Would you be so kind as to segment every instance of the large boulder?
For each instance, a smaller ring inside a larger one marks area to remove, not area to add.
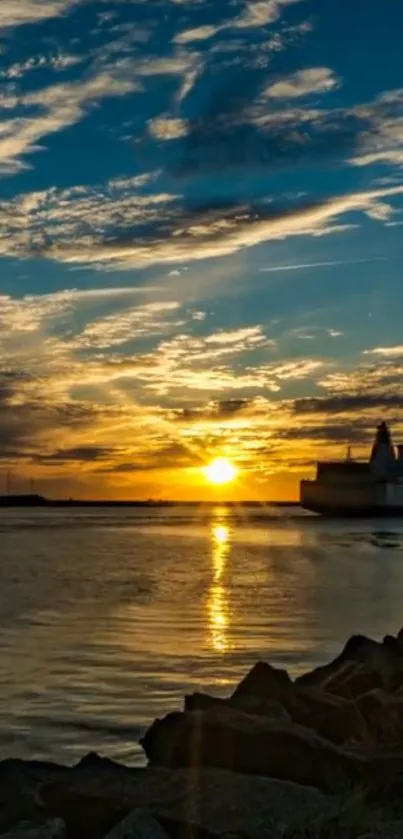
[[[284,692],[292,689],[292,682],[286,670],[282,669],[276,668],[265,662],[259,661],[247,674],[234,691],[232,695],[234,698],[244,696],[253,696],[273,700],[279,700],[284,694]]]
[[[360,749],[363,754],[369,755],[381,750],[399,747],[403,741],[403,706],[401,702],[394,701],[393,696],[385,693],[380,690],[374,690],[319,717],[314,728],[321,736],[336,744]]]
[[[52,782],[69,777],[70,772],[68,768],[45,762],[26,761],[11,759],[0,762],[0,834],[5,834],[18,824],[23,822],[27,824],[36,823],[38,812],[41,808],[38,802],[38,789],[45,782]],[[46,821],[46,813],[39,813],[39,822]]]
[[[363,744],[368,730],[365,721],[362,717],[355,704],[352,702],[332,709],[317,718],[314,727],[316,732],[322,737],[336,745],[343,746],[353,746],[359,744]]]
[[[168,829],[172,839],[201,839],[207,836],[238,836],[247,839],[281,839],[286,828],[295,821],[295,813],[304,821],[314,820],[329,807],[328,798],[313,788],[257,776],[248,776],[226,771],[205,768],[200,770],[156,770],[168,772],[173,776],[175,785],[179,792],[181,777],[185,792],[182,798],[167,805],[153,808],[154,815]],[[177,830],[181,824],[186,830]]]
[[[392,694],[388,694],[381,690],[374,690],[358,698],[355,703],[358,712],[365,722],[369,736],[375,748],[388,748],[401,747],[403,743],[403,698]]]
[[[113,803],[115,813],[120,809],[126,809],[127,815],[137,809],[145,810],[162,825],[172,839],[204,839],[225,834],[241,834],[248,839],[280,839],[283,829],[294,820],[296,811],[305,819],[317,817],[328,805],[327,797],[317,790],[309,787],[258,776],[249,776],[229,771],[200,767],[178,769],[159,767],[135,770],[123,766],[116,773],[112,765],[88,777],[84,788],[92,803],[96,800]],[[71,818],[81,812],[83,792],[83,777],[77,766],[72,770],[70,782],[62,782],[58,801],[69,802]],[[126,821],[123,817],[117,821],[111,831],[112,837]],[[74,839],[81,834],[71,833]],[[105,832],[99,835],[99,839],[105,836]],[[82,831],[81,836],[90,836]],[[80,796],[75,802],[74,796]]]
[[[353,699],[375,689],[382,688],[384,681],[382,673],[366,664],[358,663],[351,661],[347,661],[334,673],[331,674],[322,684],[322,691],[349,700]]]
[[[46,813],[51,816],[62,818],[66,826],[66,839],[100,839],[127,816],[129,808],[121,803],[118,799],[107,794],[99,795],[91,795],[82,790],[61,783],[46,785],[40,790],[40,799]]]
[[[245,696],[233,696],[225,699],[214,697],[210,695],[202,693],[194,693],[185,696],[184,703],[184,711],[206,711],[215,709],[219,709],[225,714],[225,709],[229,709],[229,714],[233,709],[238,710],[254,715],[262,715],[274,719],[280,719],[284,721],[291,721],[291,716],[278,700],[268,699],[246,694]]]
[[[403,835],[403,821],[386,821],[375,828],[370,832],[360,836],[359,839],[402,839]]]
[[[283,779],[328,789],[343,777],[353,780],[359,776],[360,762],[358,758],[342,751],[313,732],[294,723],[286,723],[232,711],[211,710],[169,714],[162,720],[156,720],[146,733],[141,742],[151,765],[178,767],[192,767],[207,766]]]
[[[9,761],[0,763],[0,775],[4,788],[13,784],[14,800],[18,806],[18,787],[23,798],[28,788],[38,808],[29,822],[42,831],[45,825],[59,823],[63,812],[67,820],[65,839],[102,839],[110,833],[119,837],[119,831],[128,824],[127,817],[135,810],[148,811],[145,824],[154,830],[159,828],[149,819],[155,819],[169,835],[170,839],[213,839],[217,836],[233,834],[241,835],[246,839],[281,839],[284,828],[291,823],[297,811],[306,819],[317,817],[327,805],[327,797],[316,789],[267,778],[202,767],[177,769],[160,767],[132,768],[91,755],[72,768]],[[15,832],[19,821],[16,805],[9,839],[33,839],[29,834],[20,836]],[[136,837],[143,822],[134,817]],[[32,828],[27,825],[17,827],[26,831]],[[45,839],[42,835],[34,835],[35,839]]]
[[[9,832],[2,834],[2,839],[65,839],[66,836],[64,823],[59,818],[39,825],[33,825],[26,822],[18,825]]]
[[[168,835],[161,825],[148,811],[137,809],[132,812],[110,832],[105,837],[105,839],[169,839]]]
[[[331,712],[344,707],[348,704],[347,700],[335,694],[328,693],[318,688],[312,687],[305,687],[303,686],[298,688],[296,695],[300,702],[303,703],[304,711],[303,724],[316,729],[316,724],[318,719]]]
[[[392,691],[403,683],[403,657],[392,650],[389,643],[380,643],[364,636],[357,635],[350,638],[340,655],[331,662],[297,678],[295,684],[300,686],[318,687],[327,691],[330,684],[338,683],[339,678],[343,681],[349,672],[351,678],[353,670],[347,666],[352,663],[365,666],[368,671],[365,675],[363,670],[360,677],[367,679],[367,689],[381,687],[387,691]],[[359,690],[358,684],[353,690]],[[357,683],[359,682],[357,670]],[[370,687],[371,677],[373,682]],[[372,678],[369,671],[372,671]]]
[[[237,687],[228,701],[231,706],[246,713],[251,713],[266,716],[273,716],[273,703],[279,703],[294,721],[304,724],[307,714],[307,710],[286,670],[274,667],[267,663],[260,661],[251,669]]]

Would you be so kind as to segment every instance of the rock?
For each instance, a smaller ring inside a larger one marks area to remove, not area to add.
[[[365,665],[380,677],[380,686],[387,691],[392,691],[403,683],[403,658],[391,650],[388,644],[384,645],[364,636],[357,635],[351,637],[338,657],[328,664],[318,668],[311,672],[298,677],[294,683],[299,686],[322,687],[339,673],[343,673],[343,667],[348,662]]]
[[[127,768],[108,758],[103,757],[94,752],[90,752],[79,761],[74,768],[74,771],[83,771],[101,773],[99,772],[110,771],[116,772],[121,771],[125,772]]]
[[[322,690],[345,699],[353,699],[375,689],[382,688],[383,681],[381,673],[371,668],[367,665],[353,662],[345,662],[336,673],[332,674],[322,685]]]
[[[315,728],[319,734],[334,743],[340,745],[346,744],[358,746],[368,754],[377,750],[398,746],[403,740],[403,702],[401,698],[396,698],[394,694],[386,694],[383,690],[375,689],[320,716],[317,720]]]
[[[280,719],[284,721],[291,721],[290,715],[279,701],[262,698],[258,696],[248,695],[234,696],[227,699],[213,697],[207,694],[199,693],[195,693],[184,697],[184,711],[189,711],[200,710],[198,711],[211,710],[217,708],[225,711],[225,708],[242,710],[247,713],[266,716],[275,719]]]
[[[398,656],[403,656],[403,647],[401,643],[398,638],[390,635],[386,635],[383,639],[382,643],[384,647],[390,650],[394,654]]]
[[[192,694],[185,695],[184,700],[184,711],[204,710],[208,710],[216,708],[226,708],[230,703],[230,699],[215,697],[204,693],[196,692]]]
[[[160,822],[172,839],[207,839],[218,834],[239,833],[251,839],[277,839],[276,828],[288,824],[296,812],[305,813],[307,818],[322,812],[327,803],[326,796],[313,788],[262,777],[245,775],[229,771],[207,768],[188,768],[178,769],[155,767],[139,770],[122,767],[118,773],[113,768],[98,775],[93,774],[85,786],[86,794],[93,799],[113,798],[115,808],[126,808],[126,816],[136,808],[145,809]],[[82,779],[74,768],[65,800],[70,802],[70,808],[73,813],[77,805],[72,795],[82,795]],[[123,818],[116,821],[115,829]],[[79,834],[70,833],[75,839]],[[81,836],[87,836],[83,830]]]
[[[232,695],[232,698],[235,698],[248,695],[273,700],[279,700],[283,696],[285,691],[290,691],[292,688],[292,682],[286,670],[276,668],[265,662],[259,661],[248,673],[240,683]]]
[[[375,741],[376,745],[389,748],[401,744],[403,740],[403,697],[397,697],[393,694],[387,694],[381,690],[374,690],[357,699],[356,704],[357,710],[365,721],[368,730]]]
[[[366,724],[354,703],[346,703],[341,706],[334,708],[322,715],[316,720],[315,729],[320,736],[333,743],[340,746],[348,744],[358,743],[362,743],[367,732]]]
[[[344,707],[348,702],[343,698],[335,694],[329,694],[317,688],[302,687],[298,689],[297,696],[302,702],[308,715],[314,720],[320,716],[333,710]]]
[[[276,839],[281,836],[284,829],[295,817],[295,811],[308,820],[317,816],[327,807],[327,798],[318,791],[307,786],[303,787],[291,783],[255,776],[246,776],[238,773],[205,768],[198,770],[151,770],[151,776],[155,771],[166,774],[177,791],[177,799],[171,793],[171,803],[151,805],[150,809],[174,839],[189,839],[221,835],[240,835],[249,839]],[[180,799],[178,793],[182,787],[184,793]]]
[[[46,785],[40,789],[40,796],[45,810],[48,815],[61,817],[65,823],[68,839],[100,839],[127,816],[129,808],[121,804],[116,798],[105,794],[95,796],[79,791],[64,784],[58,784]]]
[[[5,834],[2,834],[2,839],[64,839],[65,835],[65,826],[62,820],[56,819],[40,825],[33,826],[27,822],[21,823],[9,832]]]
[[[387,822],[372,832],[363,835],[358,839],[402,839],[403,835],[403,821],[394,821],[392,822]]]
[[[298,723],[304,721],[307,715],[307,710],[297,694],[295,687],[286,670],[273,667],[269,664],[260,661],[248,673],[236,688],[229,700],[230,706],[247,713],[253,713],[266,716],[273,716],[273,702],[279,703],[291,718]]]
[[[216,709],[204,712],[198,711],[179,714],[170,714],[162,720],[156,720],[146,733],[141,743],[151,764],[175,767],[192,767],[207,766],[282,779],[329,789],[340,776],[352,779],[357,777],[360,771],[359,758],[343,751],[312,732],[294,723],[284,723],[233,711],[229,713]]]
[[[38,795],[38,789],[43,782],[69,777],[70,770],[65,767],[60,767],[54,764],[16,760],[6,760],[0,763],[0,834],[6,833],[17,824],[23,822],[43,822],[47,817],[42,811]]]
[[[106,835],[105,839],[169,839],[168,835],[160,824],[148,811],[137,809],[132,812],[110,832]]]

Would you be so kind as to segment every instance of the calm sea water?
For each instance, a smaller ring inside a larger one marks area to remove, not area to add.
[[[184,693],[199,689],[225,695],[259,657],[298,673],[324,661],[336,653],[349,635],[358,631],[376,636],[397,631],[403,624],[403,521],[327,521],[292,510],[227,509],[218,507],[207,511],[179,508],[164,510],[130,509],[0,510],[0,756],[53,758],[71,763],[90,749],[133,764],[143,760],[136,739],[153,718],[179,706]]]

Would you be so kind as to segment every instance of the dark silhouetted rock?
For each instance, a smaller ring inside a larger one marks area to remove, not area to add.
[[[65,831],[65,827],[63,823],[59,818],[40,825],[33,826],[28,823],[21,823],[15,827],[12,831],[2,835],[3,839],[64,839],[66,835]]]
[[[297,694],[295,687],[286,670],[273,667],[269,663],[258,662],[240,683],[231,696],[229,701],[231,706],[246,713],[252,713],[267,716],[272,716],[270,709],[270,703],[276,702],[280,704],[294,721],[302,723],[306,718],[307,710]]]
[[[54,784],[41,787],[40,796],[46,811],[49,815],[61,817],[66,825],[66,834],[69,839],[100,839],[127,816],[129,808],[115,798],[110,798],[104,794],[99,796],[89,795],[84,792],[79,792],[65,784]]]
[[[184,711],[206,711],[215,709],[219,709],[225,712],[225,708],[242,711],[246,713],[266,716],[273,719],[280,719],[284,721],[291,721],[291,716],[279,701],[259,697],[247,694],[235,697],[233,696],[227,699],[213,697],[207,694],[199,693],[195,693],[184,697]]]
[[[395,694],[388,694],[378,688],[355,698],[348,702],[344,701],[336,707],[330,708],[323,713],[319,713],[313,723],[313,727],[321,736],[338,745],[358,746],[366,752],[398,745],[403,739],[403,698],[395,698]]]
[[[232,698],[238,698],[244,696],[252,696],[272,700],[280,700],[286,690],[292,690],[292,682],[286,670],[282,669],[276,668],[267,663],[260,661],[252,668],[240,683],[232,695]]]
[[[359,839],[402,839],[403,833],[403,822],[396,822],[392,823],[386,823],[376,831],[371,833],[367,833],[359,837]]]
[[[111,831],[105,837],[105,839],[169,839],[169,837],[159,822],[147,811],[137,809],[133,811]]]
[[[369,671],[373,671],[374,679],[376,674],[380,683],[371,687],[379,686],[388,691],[392,691],[403,683],[403,658],[391,650],[389,645],[384,645],[364,636],[357,635],[351,637],[338,657],[328,664],[318,668],[297,678],[295,683],[300,686],[318,687],[327,690],[326,684],[333,679],[337,679],[337,674],[346,674],[345,666],[350,662],[360,665],[368,667],[368,679],[370,679]]]
[[[398,697],[394,694],[387,694],[381,690],[375,690],[358,698],[356,702],[357,710],[365,721],[369,733],[377,747],[387,748],[396,747],[401,747],[403,740],[403,697]]]
[[[150,769],[150,780],[155,773],[162,779],[160,787],[165,788],[168,782],[171,788],[170,799],[166,797],[166,804],[158,803],[158,792],[153,792],[154,804],[147,806],[173,839],[206,839],[210,836],[220,836],[239,835],[247,839],[280,839],[284,828],[295,820],[295,812],[301,813],[301,818],[315,818],[327,808],[327,798],[315,789],[277,780],[256,776],[248,776],[216,769],[203,768],[178,770],[166,769]]]
[[[390,635],[386,635],[383,639],[382,643],[384,647],[397,656],[403,656],[403,647],[401,643],[398,638]]]
[[[365,693],[382,687],[383,681],[382,674],[378,671],[373,669],[367,665],[353,662],[346,662],[322,684],[322,690],[348,700],[353,699]]]
[[[320,736],[333,743],[340,746],[363,743],[368,730],[365,721],[353,703],[347,703],[341,707],[334,708],[322,716],[317,719],[315,729]]]
[[[230,700],[226,698],[215,697],[204,693],[196,692],[192,694],[185,695],[184,700],[184,711],[190,711],[199,710],[203,711],[208,710],[212,710],[216,708],[223,708],[228,707]]]
[[[348,701],[339,696],[327,693],[317,688],[303,687],[298,688],[297,696],[303,704],[306,712],[313,721],[320,716],[331,711],[346,705]]]
[[[88,775],[83,787],[83,776],[73,767],[69,781],[58,794],[58,800],[53,794],[52,801],[58,807],[68,805],[71,818],[74,814],[81,833],[74,833],[70,828],[70,836],[79,837],[86,836],[81,817],[84,792],[89,805],[94,805],[94,799],[108,804],[113,799],[114,813],[120,808],[128,814],[138,808],[149,811],[160,823],[173,839],[208,839],[212,836],[240,832],[251,839],[273,839],[274,827],[288,825],[296,809],[307,815],[318,815],[326,805],[326,797],[314,789],[268,778],[246,775],[204,767],[179,769],[156,767],[134,770],[122,766],[117,773],[111,764],[109,768],[105,766],[99,774]],[[118,827],[124,819],[120,818],[113,829]],[[83,812],[88,823],[89,813]]]
[[[10,831],[15,825],[21,822],[40,824],[47,819],[41,808],[38,793],[39,787],[45,782],[52,782],[69,777],[70,769],[45,762],[25,761],[8,759],[0,763],[0,835]]]
[[[176,767],[185,766],[192,767],[207,766],[272,777],[325,788],[330,786],[342,776],[353,779],[360,773],[360,759],[344,752],[311,731],[293,723],[283,723],[237,712],[223,713],[216,709],[208,712],[195,711],[181,714],[170,714],[162,720],[158,720],[149,728],[141,742],[151,764]]]

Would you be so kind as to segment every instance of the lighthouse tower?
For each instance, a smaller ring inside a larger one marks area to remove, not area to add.
[[[372,449],[370,461],[372,471],[378,480],[385,480],[391,477],[396,461],[395,453],[388,427],[385,422],[381,422],[377,429],[375,440]]]

